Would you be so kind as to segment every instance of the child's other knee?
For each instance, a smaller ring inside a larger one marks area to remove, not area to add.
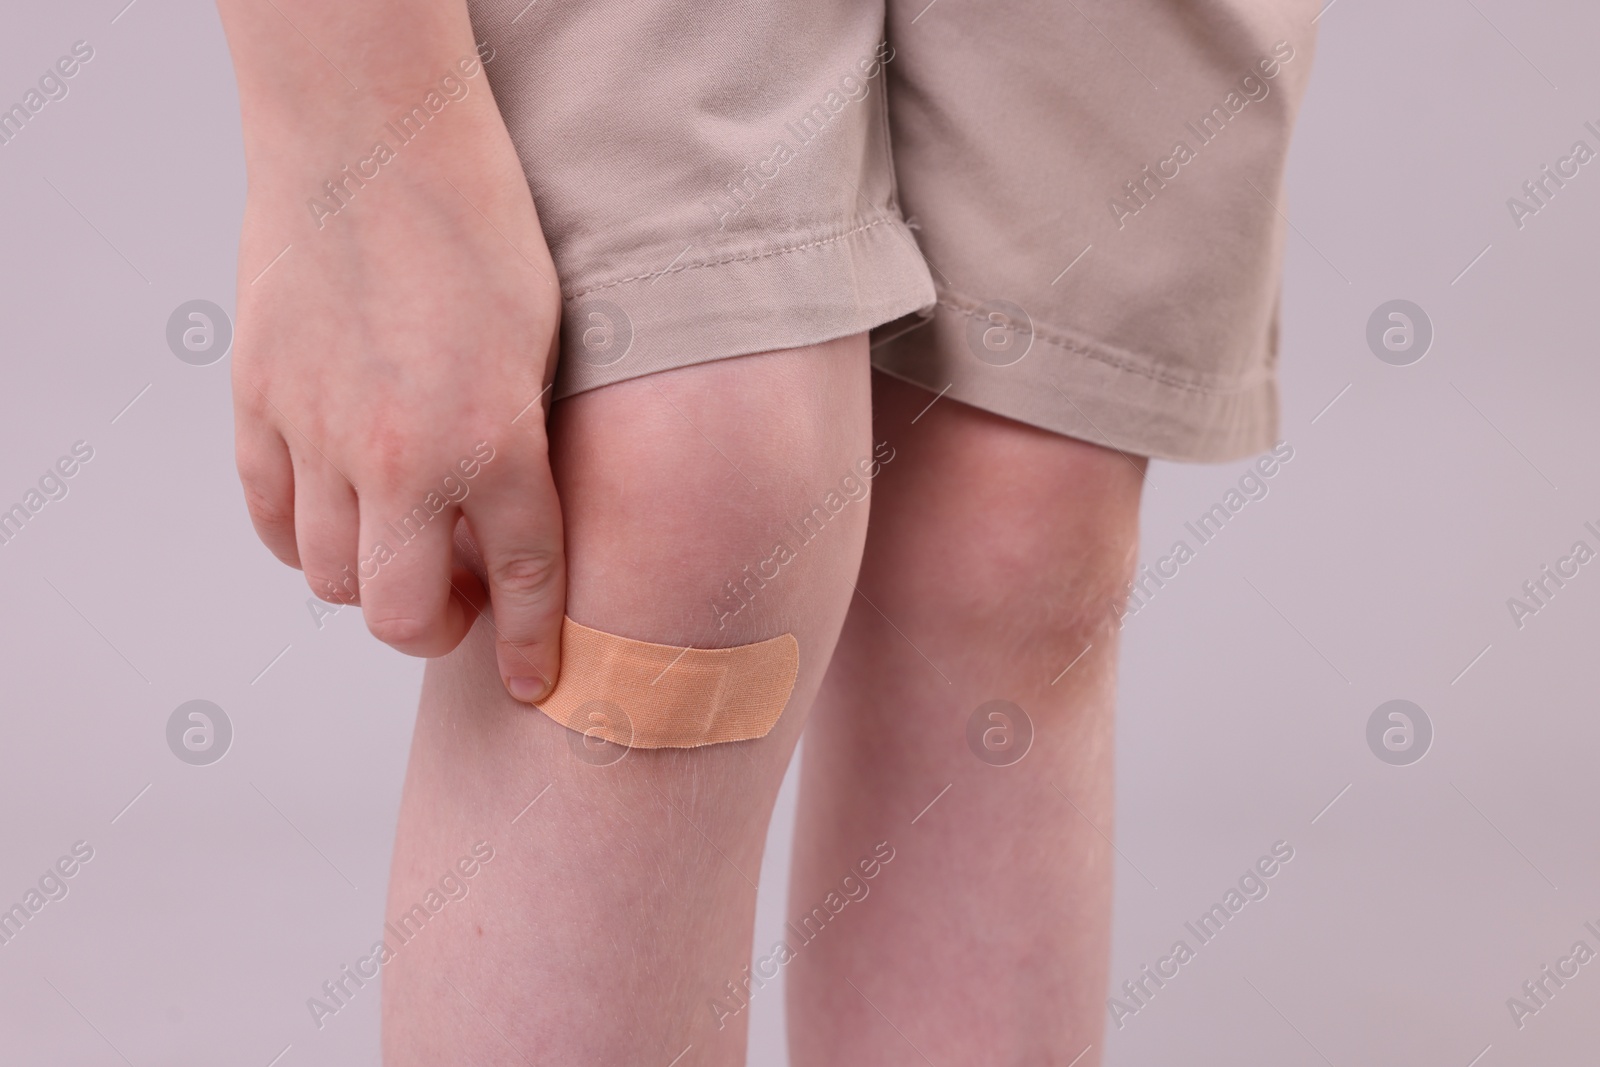
[[[900,417],[928,404],[914,387],[879,380],[880,405],[899,456],[881,483],[863,578],[906,613],[916,612],[941,634],[963,634],[974,654],[993,655],[994,648],[1005,648],[1008,660],[1057,661],[1063,649],[1103,641],[1117,625],[1138,545],[1138,509],[1144,461],[943,400],[911,426]]]

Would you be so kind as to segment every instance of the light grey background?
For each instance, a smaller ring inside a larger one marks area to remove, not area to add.
[[[1107,1062],[1416,1065],[1590,1064],[1600,1043],[1600,961],[1589,965],[1519,1032],[1505,1000],[1600,922],[1595,634],[1600,631],[1600,563],[1589,565],[1519,631],[1505,602],[1600,520],[1595,332],[1600,162],[1589,165],[1519,232],[1505,201],[1600,121],[1599,12],[1556,0],[1338,0],[1322,15],[1320,54],[1292,156],[1284,324],[1284,437],[1296,450],[1264,499],[1250,504],[1126,626],[1121,686],[1114,983],[1152,962],[1277,839],[1292,843],[1296,858],[1122,1030],[1108,1030]],[[304,1001],[375,939],[420,665],[376,644],[352,609],[315,628],[302,581],[255,543],[233,472],[227,361],[194,368],[167,351],[166,318],[180,302],[206,297],[230,309],[243,176],[235,92],[216,12],[204,0],[9,3],[0,40],[0,103],[8,105],[79,38],[96,56],[0,156],[0,352],[0,506],[10,506],[78,439],[95,457],[0,555],[4,713],[0,749],[0,904],[9,905],[80,838],[95,857],[0,955],[0,1063],[342,1065],[377,1063],[377,988],[317,1030]],[[1156,559],[1244,468],[1153,465],[1145,512],[1145,560]],[[1367,716],[1392,697],[1417,701],[1435,723],[1433,751],[1412,767],[1385,766],[1365,746]],[[1364,344],[1368,313],[1402,296],[1425,308],[1437,332],[1430,354],[1411,367],[1385,366]],[[190,767],[167,751],[164,729],[174,707],[199,697],[226,708],[236,737],[220,763]],[[786,786],[765,864],[757,944],[771,944],[782,921],[793,782]],[[768,988],[754,1002],[753,1064],[782,1064],[781,990]]]

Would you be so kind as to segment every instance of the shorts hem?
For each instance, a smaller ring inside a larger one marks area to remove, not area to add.
[[[1163,366],[1160,360],[1091,338],[1076,331],[1034,321],[1015,331],[1025,355],[1004,365],[979,359],[968,332],[980,318],[982,303],[941,287],[930,319],[890,322],[873,333],[873,367],[895,378],[1015,421],[1131,454],[1184,462],[1223,462],[1253,455],[1277,443],[1278,401],[1272,330],[1262,339],[1257,371],[1244,377],[1185,376]]]
[[[560,356],[554,399],[661,371],[757,353],[804,347],[859,333],[930,307],[936,299],[932,279],[910,232],[898,215],[852,221],[792,238],[786,242],[668,266],[574,289],[565,299]]]

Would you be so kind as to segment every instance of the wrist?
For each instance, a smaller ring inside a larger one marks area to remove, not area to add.
[[[246,160],[252,182],[271,181],[272,175],[306,166],[324,170],[330,159],[342,159],[354,153],[369,154],[380,144],[395,153],[419,140],[454,149],[468,148],[479,139],[506,136],[482,63],[476,50],[466,49],[459,55],[439,56],[419,61],[404,74],[393,73],[386,83],[320,100],[307,99],[299,89],[269,90],[240,88]]]
[[[465,0],[346,0],[334,5],[322,0],[217,0],[232,57],[248,134],[253,116],[299,128],[336,125],[378,102],[406,97],[421,83],[436,80],[462,58],[476,63],[481,59]],[[483,55],[493,54],[485,43]]]
[[[283,131],[259,125],[246,140],[251,211],[287,217],[296,225],[322,230],[327,218],[358,200],[391,204],[463,196],[486,211],[492,202],[510,211],[516,201],[532,206],[524,174],[482,71],[467,77],[452,66],[453,74],[444,74],[388,102],[374,101],[358,115],[323,120],[315,130]]]

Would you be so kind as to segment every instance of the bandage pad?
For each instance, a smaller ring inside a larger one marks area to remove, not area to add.
[[[561,671],[555,690],[537,708],[571,730],[634,748],[685,748],[764,737],[773,728],[789,700],[798,674],[798,642],[789,634],[743,646],[711,649],[687,648],[643,642],[605,633],[563,618]]]

